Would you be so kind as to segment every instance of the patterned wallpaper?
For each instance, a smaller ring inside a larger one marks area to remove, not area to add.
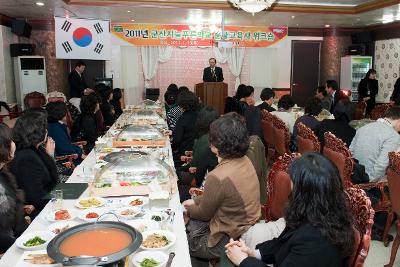
[[[206,48],[188,47],[186,48],[174,48],[172,56],[170,60],[164,63],[159,63],[156,75],[151,82],[151,87],[160,88],[160,96],[163,96],[164,93],[169,84],[175,83],[179,86],[186,86],[193,91],[195,84],[202,82],[203,69],[208,66],[208,59],[214,56],[211,48]],[[228,85],[228,94],[233,96],[234,92],[235,78],[230,72],[228,64],[216,64],[223,68],[224,80]],[[241,82],[247,84],[249,83],[250,62],[248,51],[246,51],[242,68],[241,78]],[[144,87],[143,72],[142,67],[140,67],[139,76],[140,82]],[[140,49],[138,49],[140,60],[137,62],[142,62]]]
[[[322,85],[329,79],[335,79],[340,85],[341,57],[346,55],[348,47],[351,43],[351,36],[336,36],[325,36],[323,40],[321,51],[321,68],[320,81]]]
[[[391,39],[389,40],[376,41],[375,48],[375,54],[374,67],[377,71],[377,77],[379,84],[379,92],[377,97],[377,101],[382,102],[388,102],[393,90],[394,85],[396,81],[399,77],[400,69],[400,39]]]
[[[31,34],[31,38],[29,39],[22,37],[18,38],[20,43],[32,43],[36,45],[36,54],[45,57],[46,63],[47,81],[48,91],[59,91],[65,93],[69,92],[68,85],[68,69],[67,60],[56,59],[55,50],[55,31],[33,30]]]

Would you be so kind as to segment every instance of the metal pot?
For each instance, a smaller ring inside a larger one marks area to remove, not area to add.
[[[83,224],[72,227],[58,235],[53,239],[50,242],[47,247],[47,252],[49,256],[56,261],[65,265],[107,265],[118,262],[136,251],[141,245],[143,238],[140,232],[128,225],[120,222],[106,221],[102,221],[100,222],[96,222]],[[84,255],[71,257],[64,255],[60,252],[60,245],[69,237],[81,232],[97,229],[111,229],[109,228],[123,230],[131,236],[132,242],[127,247],[122,250],[112,254],[99,257],[93,256],[88,256]]]

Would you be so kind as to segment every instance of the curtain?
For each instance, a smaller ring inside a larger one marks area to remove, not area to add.
[[[243,61],[245,52],[245,48],[219,48],[215,47],[213,48],[215,56],[218,62],[225,63],[227,62],[230,70],[232,74],[236,77],[235,86],[235,91],[237,88],[240,84],[240,76],[243,64]]]
[[[173,50],[173,47],[169,46],[164,46],[160,47],[156,46],[142,46],[141,48],[142,58],[143,70],[145,82],[145,87],[148,88],[150,84],[150,80],[153,79],[157,71],[158,62],[162,63],[166,62],[171,58]]]

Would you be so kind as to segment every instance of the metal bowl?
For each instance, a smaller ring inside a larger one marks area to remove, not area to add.
[[[129,225],[120,222],[104,221],[97,222],[82,224],[68,229],[51,240],[47,247],[47,252],[49,256],[57,262],[67,266],[76,265],[106,265],[117,262],[136,251],[140,246],[143,240],[142,234]],[[131,236],[132,242],[127,247],[122,250],[112,254],[99,257],[85,255],[70,257],[62,254],[60,250],[60,245],[69,237],[81,232],[94,230],[97,229],[116,229],[123,230]]]
[[[116,152],[113,152],[105,156],[103,160],[107,162],[112,162],[118,159],[123,158],[128,158],[132,157],[136,155],[148,155],[148,153],[141,151],[120,151]]]

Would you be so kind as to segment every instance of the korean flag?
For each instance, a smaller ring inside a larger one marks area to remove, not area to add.
[[[109,21],[99,20],[76,19],[55,17],[55,31],[56,53],[56,58],[61,59],[80,59],[103,60],[111,60],[110,28],[109,27]]]

